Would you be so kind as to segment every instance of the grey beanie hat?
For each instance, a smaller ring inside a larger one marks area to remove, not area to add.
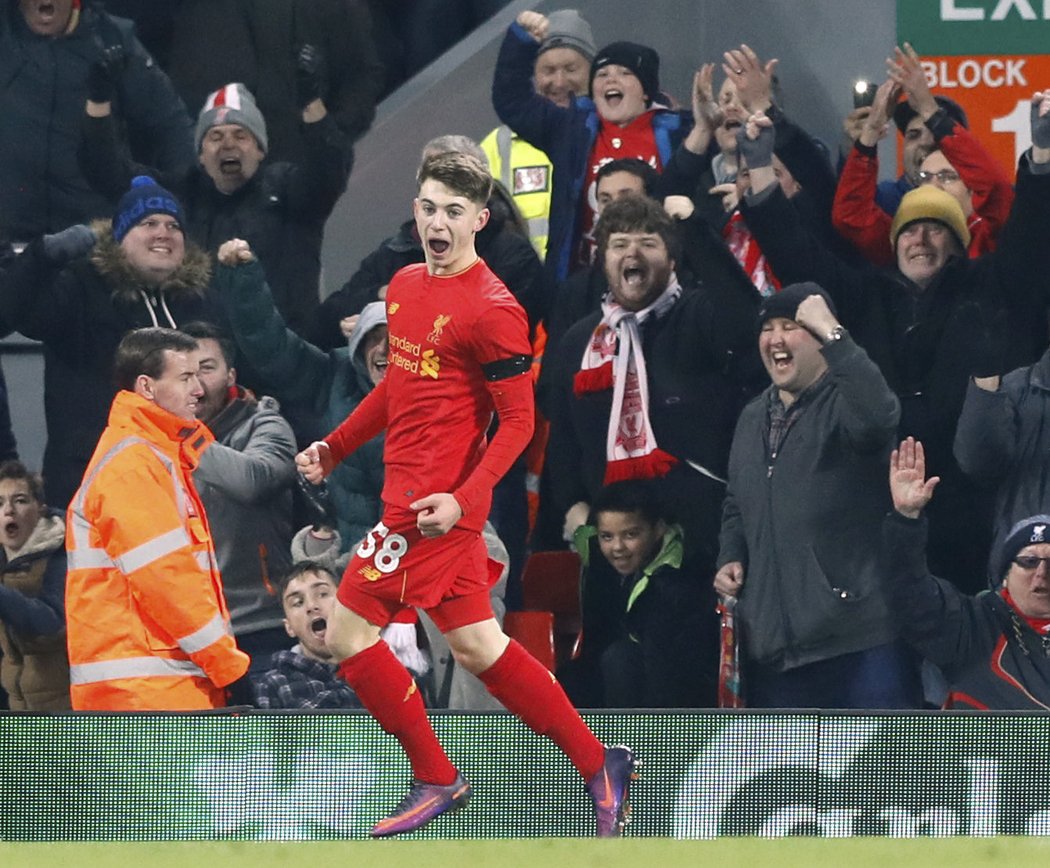
[[[205,135],[212,127],[227,124],[238,125],[248,130],[255,138],[264,154],[268,149],[268,139],[265,121],[251,93],[243,83],[231,83],[216,91],[209,96],[198,117],[195,135],[195,146],[199,153]]]
[[[592,30],[588,22],[574,9],[554,10],[548,17],[548,36],[539,46],[538,55],[550,49],[562,47],[574,49],[584,56],[588,62],[593,61],[596,51]]]

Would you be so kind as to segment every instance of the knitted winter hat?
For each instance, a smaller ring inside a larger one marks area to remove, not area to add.
[[[927,184],[912,190],[905,194],[892,221],[890,235],[891,243],[895,249],[899,234],[910,224],[922,220],[932,220],[943,224],[954,233],[964,251],[968,248],[971,237],[963,211],[957,200],[948,193],[932,185]]]
[[[552,11],[548,17],[548,36],[539,46],[538,55],[550,49],[562,47],[574,49],[585,57],[589,62],[593,61],[596,51],[592,30],[588,22],[574,8]]]
[[[177,220],[182,227],[186,224],[182,207],[173,194],[161,186],[151,177],[143,175],[133,178],[130,189],[120,198],[112,223],[113,237],[119,244],[130,230],[148,216],[155,214],[166,214]]]
[[[1038,543],[1050,543],[1050,515],[1037,515],[1023,519],[1014,525],[1001,545],[997,567],[991,577],[992,585],[997,588],[1006,575],[1014,558],[1026,546]]]
[[[205,133],[213,127],[226,124],[238,125],[249,131],[255,138],[264,154],[268,149],[268,141],[266,123],[250,91],[241,83],[231,83],[216,91],[209,96],[199,115],[195,135],[195,144],[199,153]]]
[[[940,108],[944,109],[949,116],[963,127],[968,129],[968,120],[965,112],[961,105],[948,97],[938,95],[934,98]],[[908,125],[917,113],[907,100],[902,100],[895,108],[893,112],[893,119],[902,135],[906,130]]]
[[[590,84],[593,92],[593,81],[596,74],[602,67],[610,65],[619,65],[631,70],[640,81],[648,102],[651,102],[660,95],[659,76],[659,56],[654,49],[631,42],[623,41],[608,45],[599,52],[592,63],[590,75]]]
[[[824,289],[814,282],[803,282],[786,286],[778,292],[764,299],[759,310],[758,319],[759,327],[768,320],[776,318],[795,319],[798,307],[805,298],[814,294],[822,296],[826,302],[831,313],[837,317],[835,306],[830,296]]]

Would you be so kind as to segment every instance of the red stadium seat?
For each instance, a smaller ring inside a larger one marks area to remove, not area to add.
[[[550,552],[536,552],[530,555],[524,567],[522,576],[524,609],[528,610],[553,612],[554,618],[554,638],[557,663],[562,663],[576,656],[581,639],[580,582],[580,557],[573,551],[555,551]]]
[[[553,672],[556,664],[554,634],[554,614],[548,611],[522,611],[505,613],[503,628],[507,635],[516,640],[549,670]]]

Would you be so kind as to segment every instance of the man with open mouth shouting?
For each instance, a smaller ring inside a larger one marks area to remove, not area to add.
[[[272,658],[272,667],[263,674],[256,685],[256,703],[258,708],[277,709],[361,708],[361,704],[347,683],[338,677],[333,655],[326,645],[327,628],[336,599],[337,579],[329,570],[317,562],[304,561],[295,565],[281,582],[279,591],[284,613],[284,628],[289,636],[299,640],[293,648],[276,652]]]
[[[496,576],[481,533],[490,506],[493,486],[518,457],[533,432],[533,408],[530,347],[525,312],[477,255],[473,239],[487,221],[492,179],[480,160],[468,154],[448,153],[426,157],[419,171],[414,213],[427,262],[402,268],[392,279],[387,292],[389,364],[386,376],[335,431],[297,455],[297,466],[309,482],[319,482],[345,457],[386,428],[383,518],[359,545],[343,576],[332,618],[326,622],[326,643],[339,663],[339,672],[384,729],[397,737],[412,764],[413,782],[403,802],[371,830],[374,837],[413,831],[440,815],[465,805],[472,788],[438,743],[414,680],[380,638],[380,631],[406,603],[424,609],[447,638],[457,663],[479,677],[489,691],[536,732],[548,736],[563,750],[587,782],[601,836],[618,836],[626,820],[628,787],[637,763],[630,748],[603,746],[583,722],[550,672],[504,634],[493,615],[488,588]],[[501,422],[490,444],[485,438],[494,411]]]

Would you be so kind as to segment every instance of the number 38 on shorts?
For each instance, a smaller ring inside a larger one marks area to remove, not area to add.
[[[397,570],[401,560],[408,552],[409,544],[407,539],[399,533],[391,533],[383,522],[379,522],[367,535],[356,551],[357,556],[365,560],[371,559],[376,569],[385,575]]]

